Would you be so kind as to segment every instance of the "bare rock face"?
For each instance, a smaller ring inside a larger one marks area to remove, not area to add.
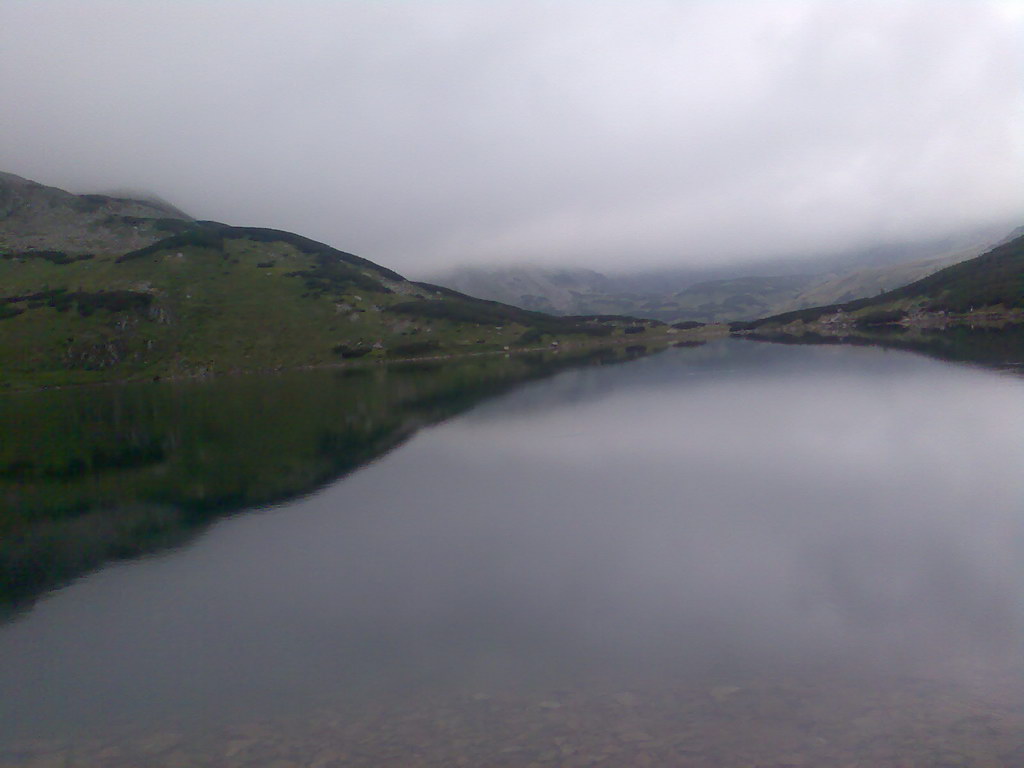
[[[167,203],[99,195],[76,195],[60,189],[43,185],[8,173],[0,172],[0,253],[16,254],[25,252],[54,251],[73,256],[85,254],[119,254],[145,247],[176,232],[183,222],[191,221],[190,217]]]

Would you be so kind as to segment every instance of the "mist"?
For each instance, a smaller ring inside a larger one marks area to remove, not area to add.
[[[295,231],[414,276],[454,265],[533,263],[612,270],[728,264],[793,255],[811,258],[883,242],[904,242],[1024,221],[1024,114],[1019,93],[1024,57],[1024,8],[1013,2],[473,2],[96,2],[7,0],[0,8],[0,97],[6,106],[0,140],[0,169],[76,192],[147,189],[200,218]]]

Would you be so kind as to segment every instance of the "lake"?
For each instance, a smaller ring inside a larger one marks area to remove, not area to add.
[[[412,366],[4,395],[0,400],[0,499],[6,504],[0,532],[0,765],[7,766],[531,766],[904,766],[1024,766],[1024,380],[1019,375],[872,347],[794,346],[727,340],[646,355],[496,359],[434,368]]]

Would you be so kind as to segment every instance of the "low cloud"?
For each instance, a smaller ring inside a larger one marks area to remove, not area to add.
[[[1024,219],[1024,152],[1020,76],[1024,63],[1024,18],[1016,4],[993,2],[785,2],[261,2],[93,2],[8,0],[0,10],[0,97],[6,107],[0,152],[2,169],[76,191],[147,187],[200,217],[295,230],[412,274],[448,264],[531,262],[585,265],[600,269],[717,263],[794,253],[810,255],[885,241],[907,240]]]

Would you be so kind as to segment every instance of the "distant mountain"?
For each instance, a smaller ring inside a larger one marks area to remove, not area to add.
[[[783,330],[788,333],[811,332],[821,334],[840,335],[881,328],[893,329],[944,327],[952,325],[995,326],[1024,323],[1024,235],[1018,235],[981,255],[942,269],[924,278],[874,297],[787,312],[748,322],[734,323],[733,330],[762,332]]]
[[[847,301],[874,296],[918,280],[951,265],[979,255],[993,244],[985,244],[926,259],[877,267],[870,267],[813,280],[790,301],[778,304],[772,309],[775,313],[779,312]]]
[[[514,305],[526,309],[566,315],[596,313],[590,300],[606,296],[614,290],[610,279],[594,270],[580,269],[550,269],[539,267],[519,266],[515,267],[461,267],[430,278],[431,282],[444,285],[467,294]]]
[[[410,282],[395,272],[363,258],[288,232],[194,220],[167,203],[94,195],[77,195],[2,173],[0,191],[0,386],[25,386],[320,365],[343,360],[439,356],[571,340],[624,336],[645,324],[630,318],[559,317],[479,299],[432,284]]]
[[[668,322],[694,320],[706,323],[731,320],[740,317],[758,318],[779,301],[792,299],[811,279],[805,275],[765,278],[733,277],[702,282],[694,278],[718,274],[719,270],[694,272],[690,279],[678,273],[662,287],[685,286],[679,290],[650,291],[634,287],[629,276],[609,276],[589,269],[549,268],[530,266],[509,267],[462,267],[432,276],[431,281],[463,292],[529,309],[564,315],[623,314]]]
[[[789,301],[816,281],[817,277],[809,275],[785,275],[764,277],[744,277],[698,283],[675,294],[665,302],[665,306],[674,306],[673,312],[681,319],[709,322],[727,322],[739,318],[754,318],[762,316],[776,307]]]
[[[1001,240],[993,244],[993,248],[995,246],[1001,245],[1017,238],[1024,235],[1024,226],[1020,226],[1016,228],[1005,237]]]
[[[534,267],[463,267],[431,276],[431,281],[460,291],[526,308],[559,314],[624,314],[670,322],[695,321],[707,323],[749,320],[784,311],[872,296],[921,278],[948,265],[977,255],[999,240],[997,230],[987,229],[918,243],[872,247],[811,262],[804,259],[775,259],[761,264],[711,268],[681,268],[609,275],[590,270]]]

